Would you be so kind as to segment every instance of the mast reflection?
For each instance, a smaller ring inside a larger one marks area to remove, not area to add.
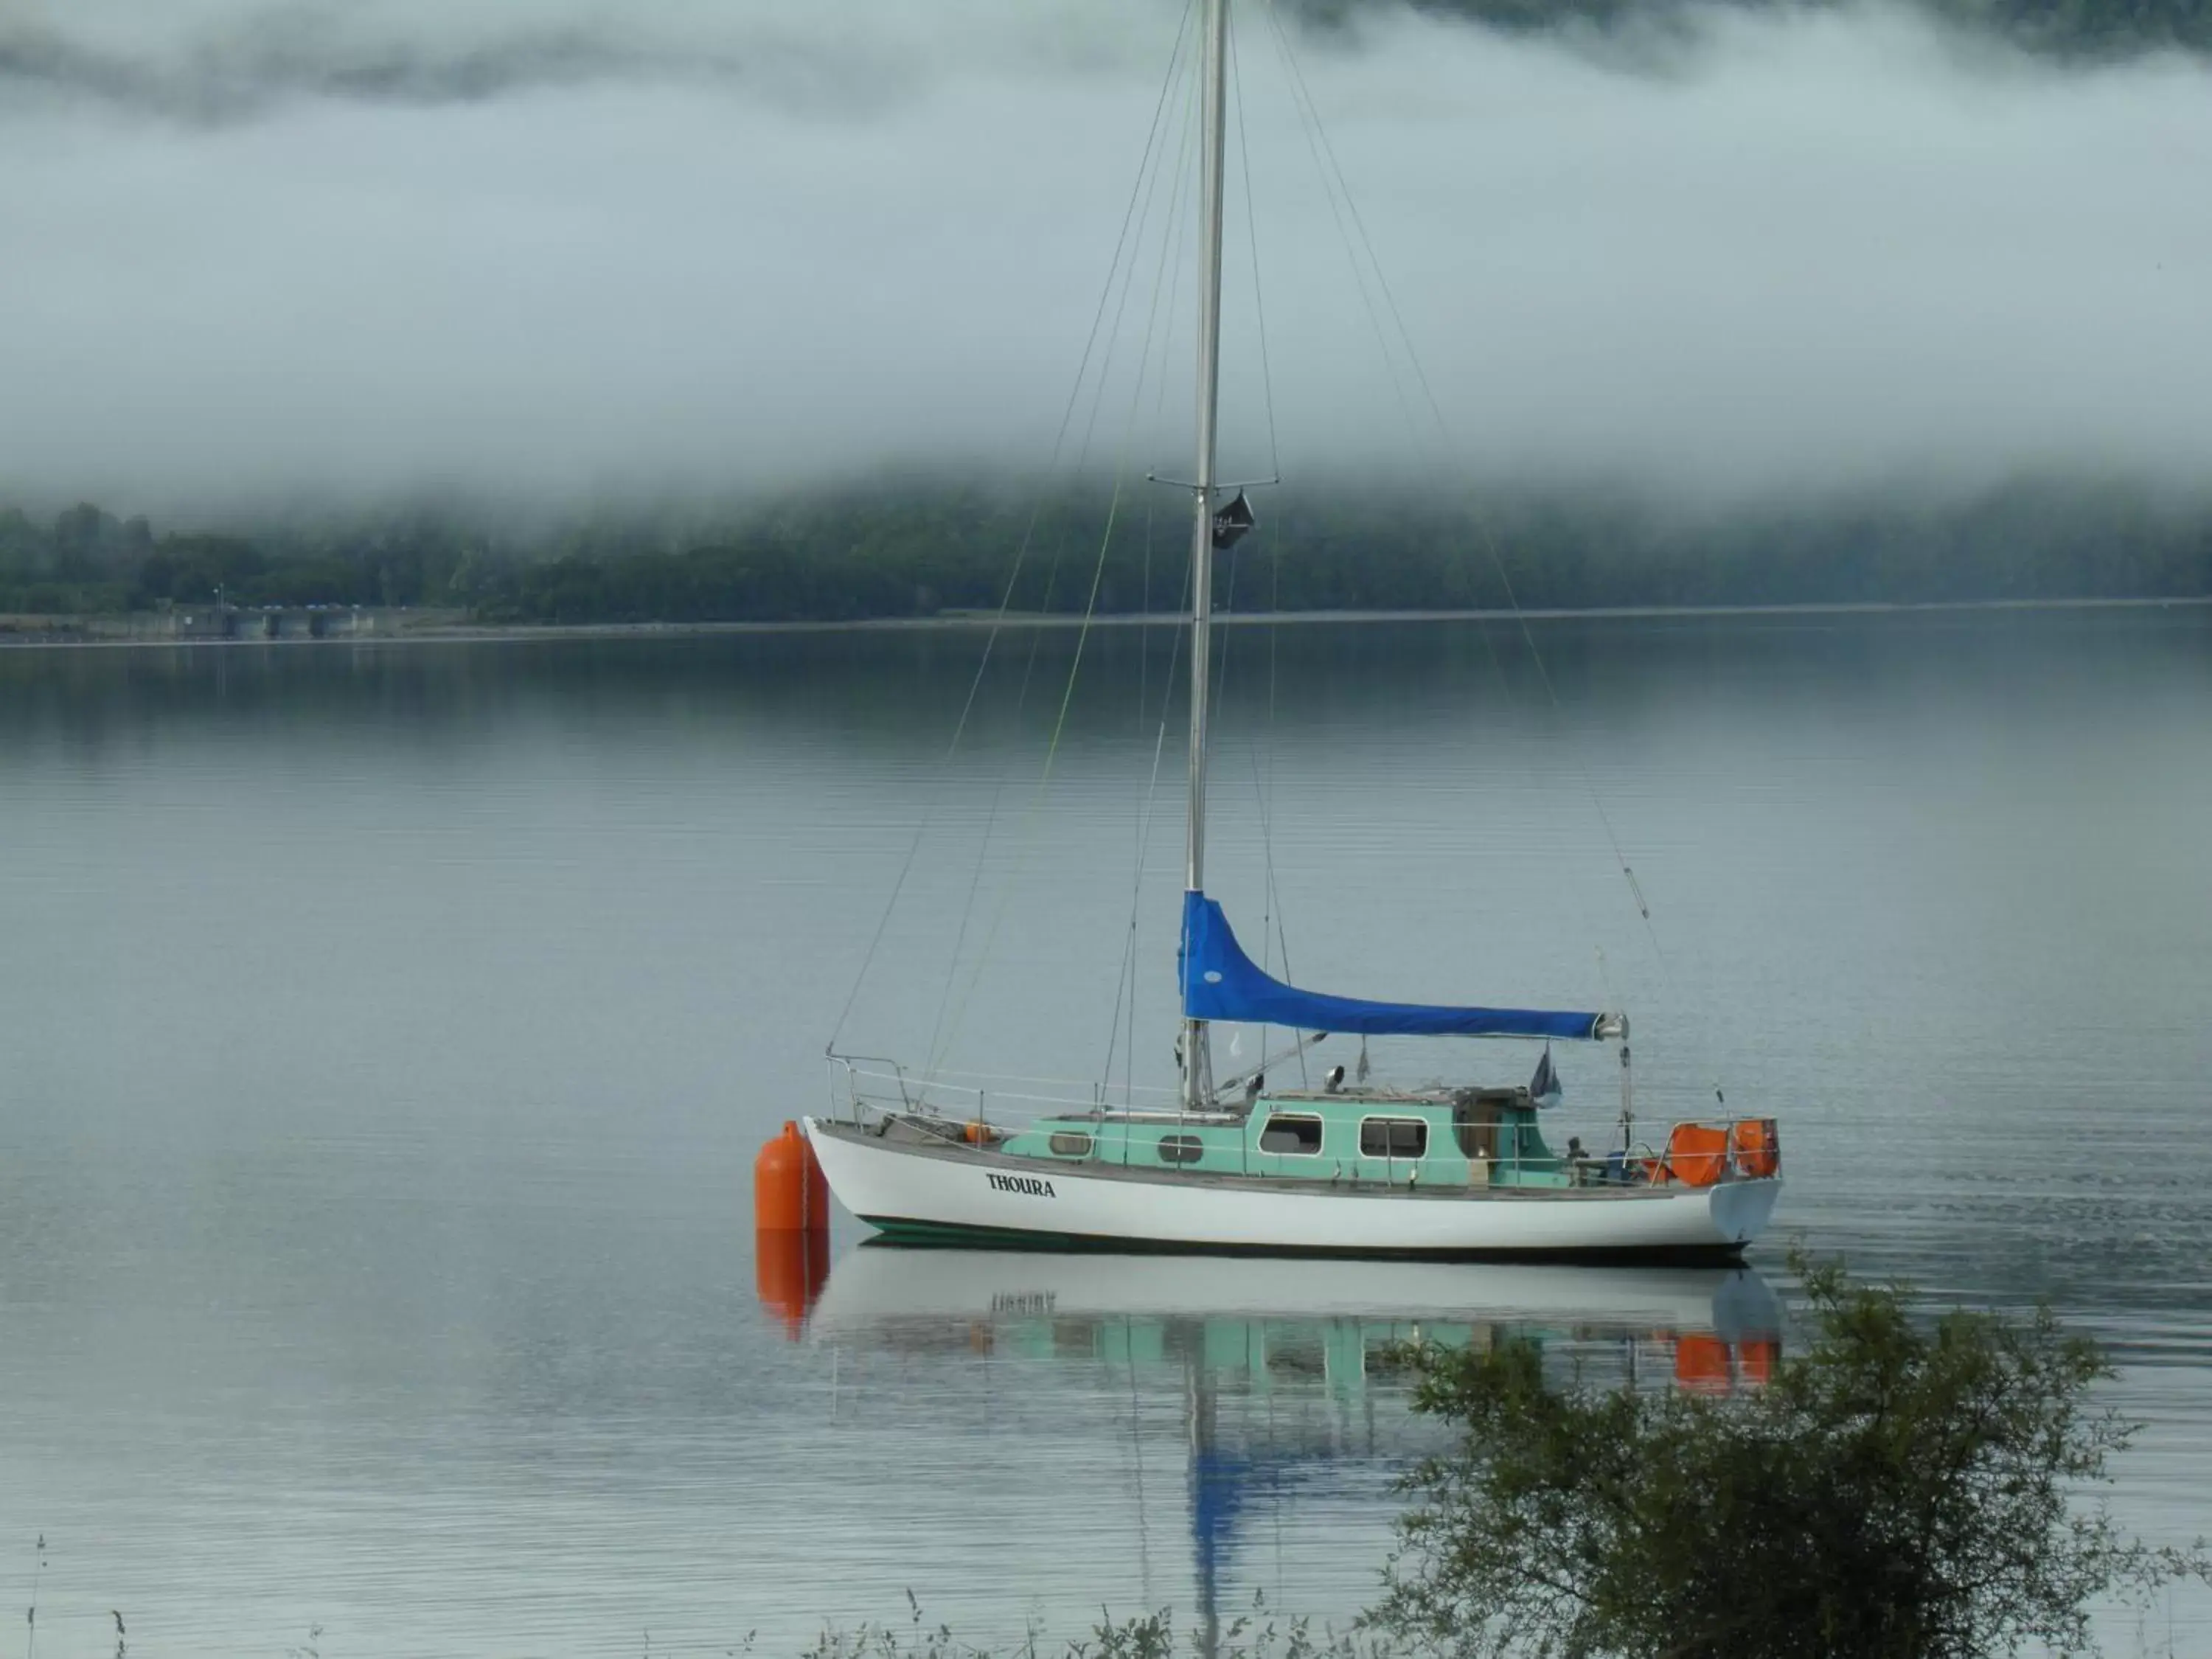
[[[867,1243],[837,1261],[806,1322],[807,1340],[839,1350],[1070,1368],[1069,1381],[1096,1384],[1110,1376],[1177,1384],[1185,1423],[1184,1482],[1200,1646],[1215,1650],[1224,1591],[1251,1516],[1340,1497],[1353,1483],[1380,1491],[1408,1459],[1439,1442],[1437,1429],[1409,1412],[1407,1380],[1390,1353],[1407,1340],[1486,1348],[1509,1339],[1533,1340],[1563,1376],[1723,1392],[1763,1383],[1780,1351],[1782,1310],[1771,1287],[1751,1268],[1627,1268],[915,1249]]]

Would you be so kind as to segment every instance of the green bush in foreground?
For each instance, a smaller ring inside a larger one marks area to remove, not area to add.
[[[1850,1283],[1839,1267],[1799,1262],[1815,1331],[1808,1352],[1783,1362],[1765,1389],[1729,1397],[1548,1385],[1533,1347],[1510,1343],[1487,1352],[1413,1350],[1417,1407],[1458,1427],[1458,1445],[1415,1468],[1405,1483],[1418,1497],[1371,1626],[1413,1646],[1465,1658],[1515,1655],[1661,1659],[1980,1659],[2040,1644],[2060,1652],[2094,1651],[2088,1611],[2102,1597],[2143,1595],[2176,1574],[2205,1572],[2205,1551],[2155,1551],[2121,1534],[2093,1492],[2134,1429],[2088,1399],[2112,1369],[2094,1341],[2064,1332],[2046,1309],[2027,1321],[1966,1310],[1917,1318],[1903,1288]]]

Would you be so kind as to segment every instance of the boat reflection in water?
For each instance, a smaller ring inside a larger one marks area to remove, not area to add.
[[[855,1358],[893,1354],[912,1381],[936,1358],[949,1369],[1013,1362],[1054,1398],[1109,1384],[1155,1395],[1170,1382],[1182,1402],[1182,1464],[1201,1642],[1212,1646],[1223,1575],[1238,1552],[1240,1518],[1259,1510],[1281,1517],[1305,1499],[1325,1505],[1357,1489],[1382,1500],[1408,1460],[1443,1443],[1443,1430],[1409,1412],[1406,1376],[1389,1358],[1395,1344],[1419,1339],[1455,1347],[1530,1340],[1564,1378],[1572,1370],[1591,1382],[1724,1391],[1762,1383],[1780,1352],[1782,1310],[1771,1287],[1750,1268],[1626,1268],[914,1249],[867,1243],[839,1259],[806,1322],[806,1340]]]

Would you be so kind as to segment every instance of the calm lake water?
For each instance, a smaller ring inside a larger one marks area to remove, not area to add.
[[[1182,749],[1165,630],[1095,634],[1066,701],[1073,634],[1006,635],[957,754],[945,754],[982,640],[961,632],[480,645],[0,653],[0,1575],[48,1656],[112,1653],[118,1608],[136,1654],[274,1655],[316,1638],[324,1655],[618,1654],[789,1652],[823,1626],[924,1611],[974,1638],[1171,1604],[1184,1621],[1269,1602],[1338,1619],[1370,1601],[1389,1538],[1393,1475],[1430,1437],[1363,1354],[1393,1332],[1526,1333],[1602,1374],[1744,1387],[1785,1331],[1790,1237],[1948,1297],[2058,1309],[2114,1345],[2125,1367],[2109,1398],[2148,1425],[2118,1469],[2121,1512],[2154,1539],[2212,1528],[2212,617],[2185,612],[1540,626],[1555,706],[1514,629],[1465,623],[1233,629],[1225,651],[1211,882],[1246,935],[1322,989],[1631,1010],[1644,1110],[1769,1107],[1782,1116],[1790,1183],[1773,1239],[1742,1275],[902,1255],[838,1229],[827,1293],[806,1320],[759,1298],[748,1182],[759,1142],[825,1095],[822,1052],[854,988],[844,1044],[1017,1078],[1169,1079]],[[1376,1045],[1385,1075],[1525,1077],[1526,1046]],[[2212,1651],[2212,1607],[2188,1595],[2109,1626],[2116,1651]],[[1612,1063],[1564,1051],[1560,1131],[1602,1132],[1618,1104]],[[1115,1006],[1133,939],[1134,1010]]]

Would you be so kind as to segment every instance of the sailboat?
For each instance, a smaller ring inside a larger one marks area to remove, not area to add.
[[[1252,525],[1249,501],[1217,483],[1228,0],[1202,0],[1196,447],[1192,495],[1188,779],[1180,965],[1180,1088],[1147,1106],[1108,1107],[1100,1093],[1018,1122],[990,1114],[980,1092],[965,1110],[948,1111],[943,1081],[915,1076],[897,1064],[831,1053],[833,1109],[803,1128],[831,1192],[860,1219],[897,1241],[1026,1247],[1468,1257],[1725,1260],[1740,1254],[1768,1222],[1781,1188],[1779,1134],[1772,1117],[1728,1117],[1671,1123],[1656,1138],[1639,1135],[1626,1018],[1622,1013],[1384,1002],[1307,991],[1277,980],[1249,957],[1204,880],[1213,556]],[[1271,1088],[1262,1069],[1216,1086],[1209,1032],[1218,1023],[1251,1023],[1291,1032],[1299,1052],[1325,1035],[1355,1035],[1365,1037],[1406,1036],[1536,1039],[1618,1047],[1622,1104],[1615,1143],[1596,1154],[1549,1145],[1538,1116],[1559,1092],[1548,1052],[1531,1084],[1401,1090],[1370,1086],[1332,1067],[1319,1088]]]

